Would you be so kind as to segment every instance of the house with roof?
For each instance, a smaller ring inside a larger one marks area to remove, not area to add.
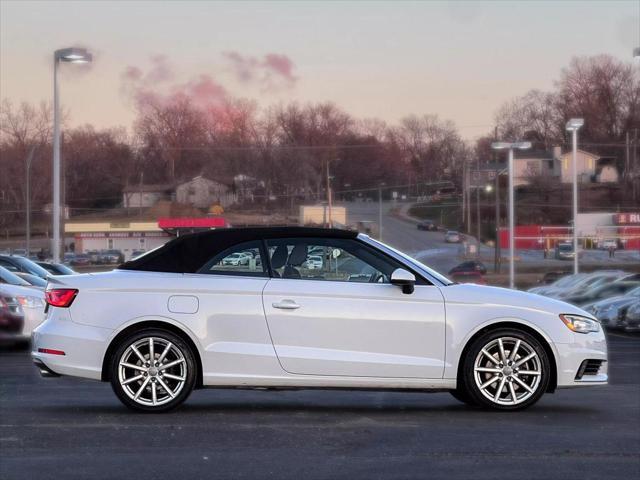
[[[202,175],[199,175],[185,182],[178,184],[175,190],[175,197],[177,202],[191,205],[198,208],[208,208],[214,205],[219,205],[225,208],[237,202],[237,196],[233,181],[215,180],[210,179]]]
[[[609,156],[602,156],[582,150],[577,150],[577,175],[579,183],[614,183],[618,181],[620,176],[620,172],[617,165],[617,158]],[[573,183],[573,172],[572,168],[573,156],[572,152],[569,151],[561,155],[561,183]]]
[[[159,200],[171,200],[175,185],[166,183],[168,184],[147,184],[129,185],[124,188],[122,193],[123,199],[123,207],[128,208],[153,207]]]
[[[561,154],[561,147],[553,147],[552,151],[542,150],[518,150],[514,152],[514,186],[526,185],[530,183],[531,178],[541,176],[556,179],[560,177],[561,171],[561,164],[560,160]]]

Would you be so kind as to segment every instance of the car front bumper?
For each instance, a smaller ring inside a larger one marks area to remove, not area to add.
[[[557,373],[557,388],[563,388],[596,385],[606,385],[608,382],[608,361],[606,337],[601,327],[598,332],[583,334],[577,333],[573,334],[574,340],[572,343],[562,343],[556,344],[558,366]],[[601,361],[600,367],[595,375],[590,373],[579,376],[583,362],[588,360]]]

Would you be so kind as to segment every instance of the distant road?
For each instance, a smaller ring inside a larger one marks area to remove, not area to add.
[[[397,205],[386,201],[383,205],[382,236],[382,241],[410,255],[431,267],[445,274],[451,268],[459,263],[458,254],[459,245],[445,243],[443,232],[432,232],[417,230],[416,225],[395,216],[389,211]],[[349,202],[343,204],[347,209],[347,220],[350,225],[362,220],[368,220],[379,223],[379,203]]]

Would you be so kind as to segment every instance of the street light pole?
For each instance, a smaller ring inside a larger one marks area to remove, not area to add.
[[[330,161],[331,160],[327,159],[326,170],[326,187],[327,193],[328,215],[328,225],[331,229],[333,225],[332,222],[332,199],[330,179]]]
[[[54,87],[53,138],[53,205],[52,210],[53,228],[52,247],[53,263],[60,263],[60,168],[60,120],[58,74],[58,62],[57,51],[54,55]]]
[[[25,217],[26,225],[26,253],[27,259],[30,255],[31,223],[31,207],[30,176],[30,172],[34,154],[36,146],[32,146],[30,149],[25,162],[26,185],[25,186],[25,205],[26,213]]]
[[[59,97],[58,70],[60,62],[75,63],[86,63],[91,62],[92,56],[87,50],[80,48],[67,48],[54,51],[53,93],[54,97],[53,128],[53,194],[52,203],[53,203],[52,214],[53,229],[52,247],[53,263],[60,263],[61,246],[60,229],[61,216],[60,187],[61,172],[60,163],[60,125],[61,117]]]
[[[379,208],[378,217],[378,228],[379,232],[378,236],[378,240],[382,241],[382,228],[383,230],[382,221],[383,215],[382,194],[382,188],[385,184],[384,182],[379,184],[378,191]]]
[[[508,210],[509,232],[509,246],[510,252],[509,275],[510,282],[509,283],[511,289],[515,288],[515,267],[514,260],[515,256],[514,233],[515,224],[514,217],[514,193],[513,170],[513,148],[509,148],[508,159],[508,178],[509,200]]]
[[[509,235],[509,249],[510,253],[509,266],[509,285],[511,289],[515,288],[515,250],[514,231],[515,227],[514,212],[514,190],[513,167],[514,159],[513,150],[518,149],[523,150],[531,148],[531,142],[494,142],[491,147],[497,150],[508,149],[508,186],[509,190],[508,199],[508,213]]]
[[[577,224],[578,208],[578,189],[577,166],[577,135],[579,128],[584,125],[584,120],[580,118],[573,118],[568,121],[566,125],[566,129],[572,132],[572,170],[573,192],[573,206],[572,211],[573,215],[573,248],[574,258],[573,273],[577,275],[579,270],[578,255],[578,228]]]

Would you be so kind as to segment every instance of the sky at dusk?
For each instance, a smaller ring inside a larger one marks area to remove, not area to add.
[[[68,2],[0,1],[0,97],[18,101],[40,102],[52,100],[52,53],[57,47],[86,46],[95,56],[90,69],[68,64],[61,68],[61,97],[72,126],[90,123],[98,127],[130,126],[135,115],[133,98],[137,91],[189,91],[194,97],[253,98],[262,106],[284,102],[332,101],[357,118],[380,118],[392,124],[408,114],[435,114],[454,121],[465,138],[473,138],[490,130],[495,112],[503,102],[532,88],[550,89],[561,70],[576,55],[608,54],[631,62],[633,48],[640,45],[640,0],[552,2],[216,2],[192,1],[172,2],[80,1]]]

